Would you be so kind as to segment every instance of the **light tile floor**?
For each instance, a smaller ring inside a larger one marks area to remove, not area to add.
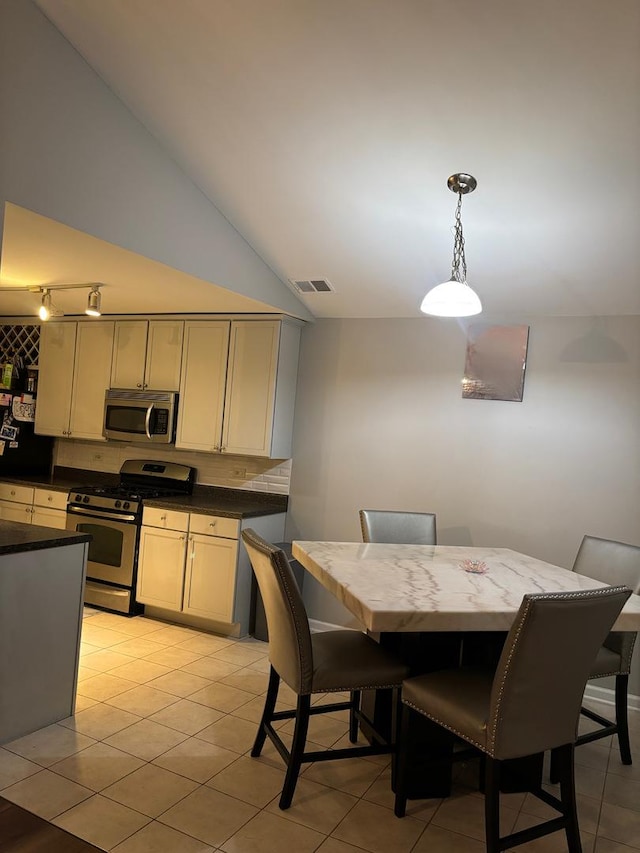
[[[292,808],[283,813],[276,807],[284,774],[280,756],[267,744],[260,760],[248,757],[262,705],[268,670],[265,644],[252,639],[233,640],[141,617],[130,619],[89,610],[84,621],[81,666],[76,715],[0,748],[0,795],[106,850],[121,853],[282,853],[441,853],[483,853],[483,799],[474,786],[475,763],[460,768],[453,795],[445,800],[411,801],[405,819],[394,818],[388,761],[384,756],[304,766]],[[585,853],[631,853],[640,849],[640,713],[632,713],[631,726],[639,764],[624,768],[610,739],[581,747],[576,754],[580,818]],[[552,812],[530,795],[513,794],[502,798],[503,831],[524,828]],[[345,742],[345,714],[312,718],[311,739],[323,747]],[[538,853],[566,850],[564,834],[558,833],[520,848]],[[282,699],[291,701],[292,692],[282,688]]]

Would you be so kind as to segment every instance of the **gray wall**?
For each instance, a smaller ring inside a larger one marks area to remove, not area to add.
[[[640,317],[625,317],[594,321],[588,318],[532,319],[523,403],[461,399],[461,385],[466,343],[463,323],[430,319],[384,320],[321,320],[303,331],[287,538],[360,541],[357,510],[361,507],[436,511],[440,543],[509,547],[569,568],[584,533],[640,544]],[[305,580],[305,595],[311,616],[323,621],[347,624],[347,613],[311,579]],[[633,692],[640,695],[640,678],[636,675]]]
[[[173,161],[170,156],[93,71],[42,13],[28,0],[0,0],[0,228],[5,200],[9,201],[107,241],[298,316],[310,316],[301,303]]]

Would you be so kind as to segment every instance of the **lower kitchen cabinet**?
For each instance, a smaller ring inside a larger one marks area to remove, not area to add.
[[[63,492],[28,486],[24,486],[8,483],[0,483],[0,518],[4,520],[32,524],[60,529],[66,529],[66,513],[67,493]]]
[[[147,611],[188,624],[219,630],[223,624],[228,632],[240,636],[246,634],[249,628],[251,589],[251,570],[247,554],[240,541],[240,530],[246,524],[238,519],[193,512],[188,513],[145,506],[141,531],[136,599],[147,606]],[[246,523],[271,541],[281,541],[284,533],[284,514],[248,519]]]
[[[226,622],[233,622],[234,593],[238,545],[238,541],[190,533],[189,540],[190,549],[186,566],[183,611],[194,615]]]
[[[181,610],[184,585],[184,577],[187,534],[181,531],[143,526],[141,530],[138,564],[137,601],[173,610]]]

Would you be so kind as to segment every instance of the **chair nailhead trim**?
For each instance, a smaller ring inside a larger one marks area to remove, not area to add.
[[[469,743],[477,747],[482,751],[493,757],[493,753],[488,750],[486,744],[482,744],[470,738],[468,735],[464,734],[449,724],[443,722],[436,717],[430,714],[423,709],[409,701],[402,699],[402,703],[406,705],[439,725],[457,735]]]

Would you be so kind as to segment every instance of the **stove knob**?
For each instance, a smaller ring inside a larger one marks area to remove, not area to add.
[[[116,508],[120,508],[121,506],[122,505],[120,500],[116,500],[115,502],[115,506]]]
[[[130,503],[127,501],[126,500],[123,504],[123,508],[126,510],[130,508]]]
[[[80,502],[81,502],[82,498],[83,497],[79,494],[76,494],[75,497],[75,501]]]
[[[83,503],[88,504],[90,500],[89,496],[84,496],[83,500],[82,498]]]

